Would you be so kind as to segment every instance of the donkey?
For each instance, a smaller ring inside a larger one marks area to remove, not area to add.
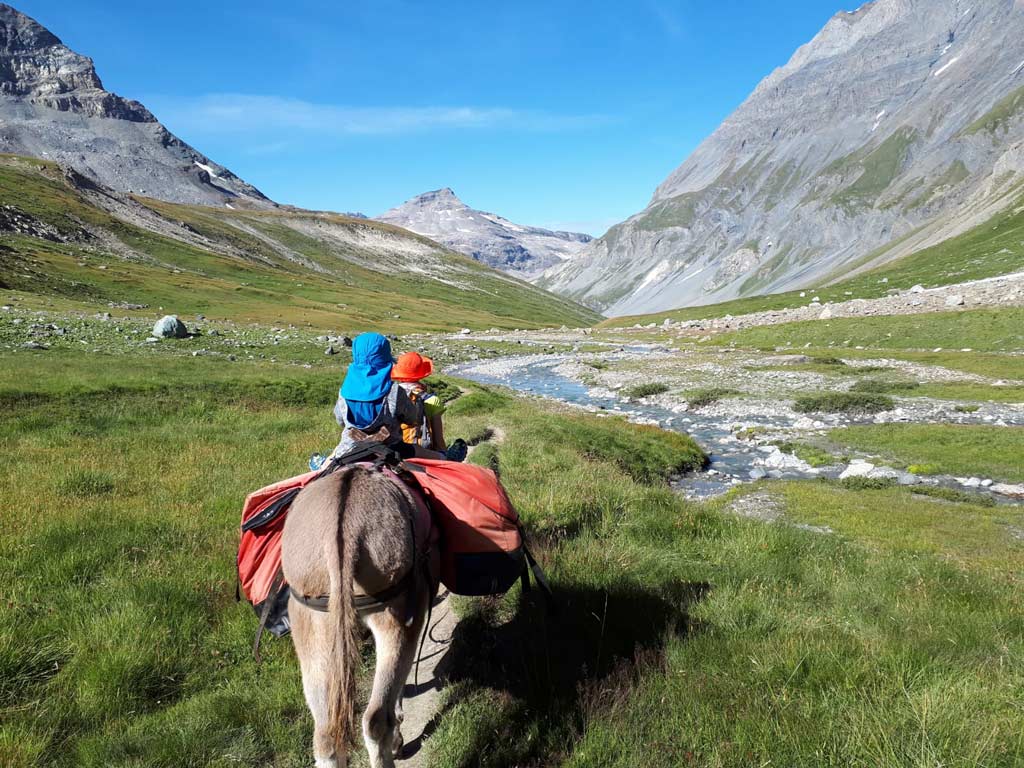
[[[404,486],[380,472],[357,464],[340,470],[309,484],[294,500],[282,533],[282,567],[291,591],[289,606],[292,635],[301,670],[305,697],[314,721],[313,746],[316,768],[346,768],[348,749],[356,735],[356,675],[360,662],[360,620],[368,626],[375,640],[376,664],[372,692],[362,722],[363,739],[373,768],[391,768],[403,744],[401,694],[410,671],[426,614],[437,588],[436,561],[428,560],[429,517]],[[315,602],[327,594],[326,607]]]

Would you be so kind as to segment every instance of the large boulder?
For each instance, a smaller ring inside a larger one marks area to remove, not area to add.
[[[152,331],[153,336],[159,338],[185,338],[189,335],[188,330],[184,323],[176,315],[167,315],[156,322]]]

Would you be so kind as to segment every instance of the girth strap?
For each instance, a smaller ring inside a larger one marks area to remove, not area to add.
[[[397,582],[383,591],[374,594],[364,595],[354,595],[353,604],[357,612],[361,615],[376,613],[384,609],[387,603],[399,596],[409,587],[410,580],[414,579],[414,569],[409,571]],[[301,594],[289,585],[290,595],[298,602],[312,610],[323,612],[328,612],[329,595],[325,594],[311,597]]]

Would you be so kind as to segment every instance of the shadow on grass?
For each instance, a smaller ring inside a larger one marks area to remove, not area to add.
[[[707,582],[677,582],[655,593],[636,584],[620,584],[603,589],[578,585],[555,586],[550,607],[536,590],[520,595],[513,617],[502,623],[497,615],[498,603],[480,602],[479,609],[462,619],[455,631],[450,649],[436,671],[446,686],[460,685],[472,690],[484,689],[496,693],[508,715],[500,720],[500,729],[479,733],[468,753],[461,756],[460,765],[485,765],[532,764],[577,737],[590,717],[629,696],[639,674],[663,663],[662,649],[669,636],[686,636],[701,630],[698,622],[689,615],[692,606],[704,598],[711,588]],[[427,727],[424,738],[437,728],[447,711],[456,706],[461,697],[450,697],[445,711],[439,712]]]

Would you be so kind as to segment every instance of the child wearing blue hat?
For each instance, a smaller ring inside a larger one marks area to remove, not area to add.
[[[368,440],[383,443],[400,451],[403,447],[401,423],[417,422],[422,419],[422,404],[413,402],[401,387],[392,385],[391,373],[394,362],[390,342],[379,333],[365,333],[354,338],[352,346],[353,359],[344,378],[334,410],[335,417],[343,431],[334,455],[340,456],[353,449],[355,443]],[[431,451],[429,458],[439,457]]]

